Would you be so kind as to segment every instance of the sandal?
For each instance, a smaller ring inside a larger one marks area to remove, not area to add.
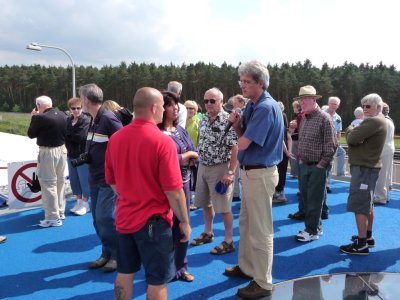
[[[213,241],[214,237],[214,235],[212,234],[208,234],[204,232],[198,237],[193,239],[193,242],[192,240],[191,245],[195,246],[202,245],[207,243],[211,243]]]
[[[235,251],[235,250],[234,246],[233,241],[230,243],[226,243],[228,242],[224,241],[219,245],[214,247],[214,249],[209,253],[216,255],[221,255]]]
[[[186,282],[190,282],[194,281],[194,276],[190,273],[186,271],[182,273],[179,279]]]

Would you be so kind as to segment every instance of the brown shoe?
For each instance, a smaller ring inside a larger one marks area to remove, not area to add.
[[[226,276],[235,277],[239,277],[251,279],[253,278],[247,275],[240,269],[239,265],[235,265],[237,266],[231,267],[226,268],[224,273]]]
[[[94,261],[89,264],[89,268],[92,269],[100,268],[107,264],[107,263],[109,260],[110,259],[103,257],[102,257],[98,258],[98,259]]]
[[[247,299],[254,299],[258,298],[272,295],[272,290],[269,290],[261,288],[253,279],[246,287],[238,289],[237,295],[242,298]]]
[[[116,271],[117,267],[117,264],[116,260],[112,259],[111,259],[104,265],[103,270],[103,272],[107,273]]]

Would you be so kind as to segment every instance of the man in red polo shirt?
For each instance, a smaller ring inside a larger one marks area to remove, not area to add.
[[[112,136],[108,145],[105,164],[106,180],[116,192],[118,196],[116,208],[116,226],[118,233],[117,275],[114,291],[116,299],[131,299],[133,292],[133,281],[135,273],[139,271],[142,263],[145,270],[148,287],[147,292],[148,299],[167,299],[167,284],[174,276],[174,251],[171,226],[173,213],[181,221],[182,242],[188,241],[191,232],[183,188],[176,147],[172,139],[161,132],[156,125],[162,121],[163,111],[163,97],[159,91],[145,86],[137,91],[133,100],[135,120]]]

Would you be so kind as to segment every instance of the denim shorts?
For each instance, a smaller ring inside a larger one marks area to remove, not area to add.
[[[147,284],[154,285],[162,285],[172,280],[175,274],[174,255],[174,247],[172,234],[172,230],[166,221],[160,217],[150,219],[142,229],[135,233],[131,234],[118,234],[117,271],[124,274],[131,274],[139,271],[142,263],[143,265]]]

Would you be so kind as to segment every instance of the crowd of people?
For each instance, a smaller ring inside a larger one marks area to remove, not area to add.
[[[282,102],[277,101],[268,93],[269,81],[269,70],[257,60],[240,64],[238,71],[241,95],[234,95],[224,103],[224,94],[215,86],[205,91],[202,102],[206,108],[203,115],[197,101],[181,99],[183,84],[172,80],[163,92],[150,87],[140,88],[133,97],[134,115],[113,100],[103,101],[103,91],[95,84],[88,84],[79,88],[79,97],[68,100],[69,116],[53,108],[51,99],[47,96],[37,97],[28,134],[29,138],[36,138],[39,149],[37,174],[42,194],[44,217],[39,223],[40,227],[62,226],[65,218],[64,171],[67,165],[72,190],[77,202],[70,212],[79,216],[92,212],[93,225],[102,247],[99,257],[88,264],[91,269],[102,268],[103,272],[117,272],[114,291],[116,299],[132,299],[135,274],[144,266],[146,277],[148,299],[167,299],[167,282],[172,280],[193,281],[196,277],[189,272],[188,247],[212,243],[214,239],[213,223],[216,213],[221,214],[224,227],[224,241],[210,249],[211,255],[223,255],[234,251],[232,201],[240,201],[238,263],[225,269],[224,275],[248,278],[250,282],[236,293],[242,298],[250,299],[271,295],[273,290],[272,277],[273,251],[273,203],[286,204],[285,188],[287,169],[290,162],[290,174],[298,180],[299,211],[289,215],[292,219],[304,221],[304,228],[294,235],[298,242],[311,242],[323,236],[322,220],[327,219],[329,214],[327,194],[332,192],[330,181],[333,161],[336,156],[336,175],[342,176],[346,174],[345,161],[346,152],[340,145],[342,122],[337,111],[341,102],[338,97],[329,97],[327,108],[320,107],[321,97],[312,85],[300,87],[298,96],[293,99],[294,118],[289,122]],[[346,254],[367,255],[375,242],[372,234],[374,203],[387,203],[392,171],[394,124],[388,115],[389,109],[378,94],[370,94],[361,99],[361,106],[354,111],[355,119],[345,131],[349,159],[351,180],[347,209],[355,214],[357,234],[351,237],[352,243],[338,247]],[[204,228],[202,233],[191,240],[190,210],[202,208]]]

